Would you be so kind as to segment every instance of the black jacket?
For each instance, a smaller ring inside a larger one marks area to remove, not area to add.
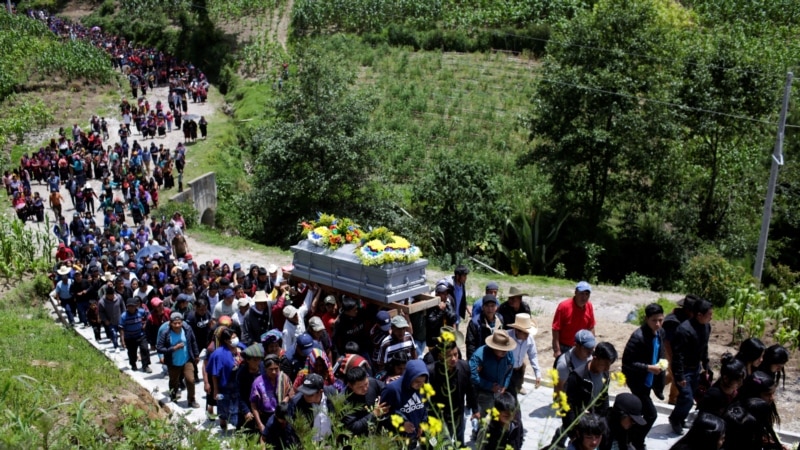
[[[442,417],[447,421],[451,416],[449,412],[451,401],[454,413],[452,417],[463,420],[465,405],[474,411],[478,410],[477,398],[475,388],[471,381],[471,373],[469,365],[466,361],[458,359],[454,372],[448,375],[445,371],[444,363],[439,361],[426,365],[429,373],[429,383],[433,386],[435,394],[427,406],[432,407],[437,404],[445,404],[444,408],[441,409]],[[450,377],[449,381],[450,395],[447,394],[448,384],[448,376]]]
[[[379,420],[371,411],[385,386],[382,382],[371,377],[368,377],[369,385],[367,392],[363,397],[355,394],[348,388],[345,392],[347,404],[351,405],[355,408],[341,419],[345,428],[351,432],[354,436],[366,435],[370,432],[369,425],[372,424],[377,426]]]
[[[171,327],[167,326],[158,335],[156,347],[158,352],[159,353],[164,355],[164,362],[168,367],[172,365],[172,353],[176,350],[170,345],[169,338]],[[190,326],[184,321],[182,325],[186,338],[186,347],[189,352],[188,361],[193,363],[199,356],[199,351],[196,339]]]
[[[485,316],[482,312],[478,320],[479,321],[470,320],[467,329],[466,343],[467,359],[470,359],[472,355],[477,349],[485,344],[485,339],[493,334],[493,331],[499,330],[504,328],[504,323],[503,316],[497,312],[495,315],[495,326],[494,330],[490,329],[486,324],[486,320]]]
[[[565,384],[565,390],[570,407],[570,411],[567,414],[565,423],[570,423],[577,418],[583,411],[587,409],[592,402],[593,384],[590,374],[589,363],[585,367],[572,371],[569,375]],[[609,406],[608,390],[607,388],[600,393],[600,398],[589,410],[589,411],[604,417],[608,414]],[[606,381],[605,385],[608,386],[610,379],[609,373],[605,373],[604,377]]]
[[[447,282],[449,296],[455,300],[454,305],[459,305],[457,313],[457,316],[461,318],[462,320],[465,319],[467,308],[467,301],[466,286],[463,287],[461,299],[456,299],[454,291],[454,276],[451,275],[443,280]]]
[[[442,310],[437,306],[427,309],[426,324],[427,331],[426,336],[426,343],[428,347],[433,347],[441,344],[437,339],[441,333],[441,328],[444,326],[454,326],[457,319],[453,299],[448,296],[446,308]]]
[[[272,318],[271,311],[272,303],[268,303],[268,307],[260,313],[255,311],[255,306],[251,307],[247,312],[241,325],[242,329],[242,340],[246,345],[250,345],[254,343],[260,343],[260,339],[261,335],[272,329]]]
[[[694,317],[692,319],[685,321],[678,327],[672,341],[672,347],[673,353],[671,365],[674,377],[676,382],[684,381],[684,373],[698,371],[700,367],[707,368],[709,363],[708,352],[708,342],[711,328],[709,324],[702,325]]]
[[[652,365],[653,351],[653,342],[655,338],[659,343],[659,352],[656,360],[664,359],[664,345],[663,341],[664,331],[660,330],[655,335],[649,326],[643,325],[632,333],[627,343],[623,353],[622,362],[622,371],[626,378],[626,382],[632,392],[636,393],[646,391],[645,383],[648,372],[647,366]],[[652,386],[653,391],[659,394],[663,391],[665,379],[665,370],[658,375],[654,375]]]
[[[499,306],[496,312],[506,319],[504,329],[508,330],[511,329],[510,325],[514,323],[516,318],[516,314],[525,313],[531,316],[531,311],[529,306],[523,301],[520,302],[520,307],[518,311],[516,311],[509,305],[508,300]]]

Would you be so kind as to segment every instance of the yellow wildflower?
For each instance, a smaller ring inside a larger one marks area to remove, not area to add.
[[[446,331],[445,331],[441,333],[440,337],[440,341],[444,343],[451,342],[455,341],[455,336],[452,332]]]
[[[552,368],[547,371],[547,372],[551,379],[554,386],[558,384],[559,378],[557,369],[553,368]]]
[[[440,409],[444,409],[445,408],[445,404],[441,403],[438,403],[437,402],[436,407]]]
[[[402,426],[405,421],[405,420],[402,416],[395,414],[391,415],[391,419],[393,427],[398,429]]]
[[[500,413],[499,412],[497,409],[498,408],[493,407],[489,412],[492,418],[492,420],[496,421],[499,420]]]
[[[435,391],[430,383],[425,383],[421,389],[420,388],[420,393],[425,395],[425,396],[428,400],[431,396],[435,395]]]
[[[657,364],[662,370],[662,371],[666,371],[669,367],[669,363],[668,360],[662,358],[662,359],[659,360]]]
[[[427,432],[432,436],[435,436],[442,432],[443,426],[441,421],[435,417],[429,417],[427,422],[428,430],[422,429]]]
[[[615,381],[619,387],[624,387],[626,384],[626,379],[625,375],[621,372],[615,372],[611,374],[611,379]]]

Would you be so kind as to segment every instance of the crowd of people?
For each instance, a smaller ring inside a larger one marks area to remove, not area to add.
[[[119,141],[110,146],[111,135],[106,118],[93,116],[86,130],[75,124],[32,155],[24,155],[17,170],[4,174],[4,185],[21,219],[44,220],[44,199],[30,189],[34,181],[47,186],[58,240],[53,294],[64,309],[68,326],[92,327],[95,340],[109,340],[113,352],[126,351],[131,369],[151,373],[153,364],[161,365],[175,403],[186,392],[186,407],[201,408],[222,428],[250,432],[279,449],[300,443],[294,420],[304,416],[316,442],[330,436],[337,416],[351,436],[364,436],[388,429],[406,438],[408,448],[425,447],[424,432],[434,414],[442,419],[446,437],[463,444],[469,422],[472,441],[484,449],[521,448],[524,436],[517,396],[527,394],[522,384],[529,365],[537,388],[543,376],[535,340],[537,329],[523,291],[511,285],[503,302],[498,283],[487,283],[484,294],[469,308],[466,285],[469,270],[463,265],[432,288],[438,304],[425,311],[395,314],[360,299],[291,277],[292,268],[194,260],[185,237],[185,222],[178,212],[168,221],[152,218],[151,209],[157,207],[159,190],[172,188],[184,169],[186,149],[182,144],[172,151],[159,144],[141,142],[181,129],[187,142],[207,134],[205,118],[185,120],[189,100],[204,102],[208,86],[201,71],[153,49],[134,48],[126,40],[31,12],[64,38],[87,39],[110,53],[114,66],[128,76],[133,101],[121,100]],[[645,307],[645,320],[624,345],[620,365],[630,391],[617,395],[612,405],[607,391],[620,353],[612,342],[597,342],[590,283],[578,282],[573,296],[559,303],[552,322],[554,398],[564,414],[562,426],[553,437],[552,445],[578,450],[646,448],[646,438],[657,417],[652,395],[675,404],[669,423],[675,434],[684,435],[689,414],[695,404],[699,412],[687,432],[673,448],[742,450],[783,449],[774,428],[779,422],[774,396],[789,356],[787,349],[751,338],[744,341],[737,355],[725,354],[714,382],[707,348],[714,307],[706,300],[687,295],[669,315],[657,303]],[[145,91],[163,83],[170,86],[169,97],[151,106]],[[66,187],[74,211],[71,222],[66,221],[61,188]],[[340,394],[351,407],[339,418],[332,399]],[[93,191],[91,178],[102,183],[99,195]],[[102,224],[95,220],[97,210],[103,213]],[[202,393],[194,386],[202,381]]]
[[[200,138],[205,139],[209,131],[206,117],[187,114],[190,102],[206,102],[208,83],[203,72],[191,64],[154,49],[135,47],[123,37],[106,35],[96,28],[90,29],[41,12],[28,11],[32,19],[45,21],[50,30],[65,39],[82,39],[107,52],[113,65],[128,77],[131,88],[132,100],[121,98],[119,106],[119,128],[112,129],[105,117],[92,116],[84,128],[75,123],[70,128],[61,127],[56,136],[32,154],[25,153],[16,168],[3,174],[3,183],[20,220],[44,221],[46,203],[54,210],[54,221],[61,222],[62,205],[61,186],[66,187],[77,214],[83,218],[88,214],[94,215],[96,204],[107,215],[104,220],[124,221],[125,212],[129,211],[137,226],[148,217],[150,209],[158,206],[158,190],[175,188],[182,191],[182,176],[186,161],[186,144]],[[183,132],[184,142],[171,149],[155,140],[173,132]],[[158,86],[169,86],[167,97],[151,103],[145,91]],[[31,190],[32,183],[48,184],[49,198],[44,198]],[[93,179],[101,182],[101,192],[97,193],[88,181]]]

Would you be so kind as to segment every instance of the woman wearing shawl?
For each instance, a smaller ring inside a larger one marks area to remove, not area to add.
[[[273,415],[277,406],[282,403],[287,403],[293,397],[295,393],[290,380],[288,376],[280,370],[280,357],[275,354],[268,354],[264,360],[264,371],[253,383],[249,399],[252,413],[259,432],[263,432],[265,426],[270,417]]]
[[[324,382],[324,386],[334,386],[337,381],[333,375],[331,364],[326,354],[321,350],[317,348],[311,348],[308,352],[306,359],[306,364],[304,368],[300,370],[294,382],[293,388],[297,390],[302,384],[308,374],[315,373],[321,376]],[[341,382],[339,384],[343,385]]]

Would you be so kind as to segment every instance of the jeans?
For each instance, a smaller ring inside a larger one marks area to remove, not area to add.
[[[69,324],[74,326],[75,322],[73,308],[77,307],[76,306],[74,301],[72,298],[68,299],[63,299],[63,297],[60,301],[61,305],[64,308]]]
[[[686,385],[682,387],[678,386],[679,394],[673,411],[669,417],[670,422],[681,424],[685,421],[689,414],[694,403],[694,399],[693,394],[696,390],[698,386],[699,376],[699,368],[695,368],[684,373],[684,380],[686,381]]]
[[[144,335],[137,338],[131,338],[125,337],[124,342],[127,352],[131,368],[135,370],[137,359],[137,350],[139,350],[141,357],[143,369],[149,367],[150,361],[149,347]]]
[[[222,392],[224,398],[220,400],[217,400],[218,415],[221,421],[224,420],[231,425],[236,426],[238,422],[239,404],[239,394],[237,389],[230,392]]]
[[[111,341],[113,345],[114,349],[116,349],[119,347],[117,329],[112,325],[105,325],[104,323],[104,327],[106,335]]]
[[[85,325],[88,325],[88,320],[87,313],[89,306],[89,301],[82,301],[77,303],[77,310],[80,322]]]

